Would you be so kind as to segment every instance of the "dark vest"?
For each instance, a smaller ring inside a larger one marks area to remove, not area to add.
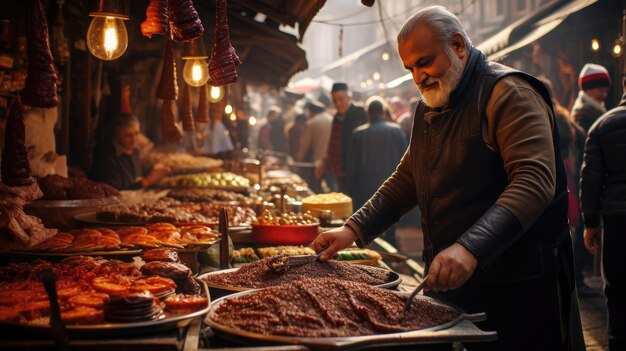
[[[482,134],[486,123],[486,106],[497,81],[506,76],[515,75],[528,81],[543,97],[551,108],[551,99],[544,85],[532,76],[493,62],[488,62],[482,53],[472,48],[466,69],[459,84],[450,97],[450,104],[439,113],[433,111],[422,102],[418,105],[414,122],[410,150],[415,153],[418,169],[414,174],[419,205],[422,212],[422,226],[425,236],[424,258],[428,265],[437,253],[452,244],[486,212],[503,192],[508,183],[501,156],[486,144]],[[531,228],[494,262],[493,266],[505,256],[518,255],[527,256],[530,252],[541,251],[542,247],[555,245],[563,240],[567,227],[567,193],[565,172],[558,145],[558,129],[553,127],[553,133],[556,163],[556,192],[553,201]],[[423,117],[428,113],[437,114],[429,123]]]

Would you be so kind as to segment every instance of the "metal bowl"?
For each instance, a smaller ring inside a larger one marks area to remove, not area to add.
[[[257,244],[266,245],[308,245],[316,238],[319,233],[319,224],[297,225],[272,225],[252,224],[252,238]]]

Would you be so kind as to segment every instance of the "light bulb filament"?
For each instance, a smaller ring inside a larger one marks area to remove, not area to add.
[[[218,87],[212,86],[211,89],[210,95],[213,100],[217,100],[220,98],[221,94],[221,89]]]
[[[111,17],[107,17],[105,20],[104,41],[104,48],[108,57],[111,57],[114,51],[116,51],[119,45],[118,37],[118,33],[116,29],[115,23],[115,19]]]
[[[195,62],[192,67],[192,80],[195,82],[199,82],[201,79],[202,81],[202,68],[198,62]]]

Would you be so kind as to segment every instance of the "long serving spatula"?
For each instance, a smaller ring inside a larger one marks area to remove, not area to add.
[[[405,303],[403,310],[403,314],[402,318],[404,318],[407,312],[409,311],[412,301],[417,294],[423,289],[426,281],[429,275],[425,275],[423,279],[411,294]]]
[[[318,260],[319,256],[319,254],[317,255],[301,255],[289,256],[286,262],[285,261],[285,266],[299,266],[314,262]]]

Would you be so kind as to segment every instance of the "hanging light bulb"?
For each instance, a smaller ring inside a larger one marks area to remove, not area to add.
[[[389,53],[385,52],[382,55],[382,60],[384,61],[388,61],[390,57]]]
[[[88,14],[93,18],[87,32],[87,45],[91,53],[96,57],[102,60],[108,61],[117,59],[126,51],[128,44],[128,36],[124,21],[130,19],[127,14],[128,4],[126,0],[122,1],[100,0],[96,11]]]
[[[230,120],[232,121],[236,121],[237,119],[237,117],[235,113],[234,112],[230,114]]]
[[[185,44],[185,52],[182,58],[185,62],[183,69],[183,79],[189,86],[198,87],[205,85],[209,78],[208,64],[207,61],[208,56],[206,56],[201,36]]]
[[[380,73],[378,72],[374,72],[373,77],[374,80],[379,80],[380,78]]]
[[[210,87],[209,98],[210,102],[214,103],[220,101],[224,96],[224,88],[222,87],[218,87],[212,86]]]
[[[599,51],[600,47],[600,43],[599,43],[598,39],[595,38],[591,40],[591,47],[594,52],[595,52]]]
[[[231,114],[233,111],[232,105],[228,104],[225,107],[224,112],[227,114]]]
[[[183,69],[183,78],[186,83],[191,86],[195,87],[199,87],[205,85],[209,78],[208,65],[206,58],[195,58],[193,59],[185,59],[185,63]]]
[[[255,126],[257,122],[257,120],[255,116],[250,116],[249,119],[249,123],[251,126]]]
[[[622,54],[622,50],[623,42],[621,38],[616,40],[612,50],[612,53],[614,57],[620,57]]]

